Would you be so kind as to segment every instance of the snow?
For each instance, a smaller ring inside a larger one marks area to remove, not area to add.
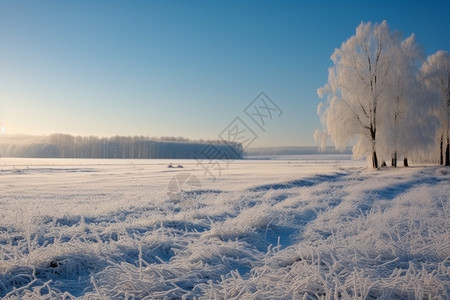
[[[450,294],[450,206],[448,202],[450,170],[444,167],[420,166],[374,171],[366,169],[366,162],[348,160],[348,156],[312,156],[235,161],[215,179],[207,176],[195,160],[89,160],[0,158],[0,297],[7,299],[126,299],[377,299],[448,299]],[[181,174],[195,176],[201,182],[175,197],[168,197],[168,186],[171,179]],[[180,169],[166,167],[171,163],[184,166]]]

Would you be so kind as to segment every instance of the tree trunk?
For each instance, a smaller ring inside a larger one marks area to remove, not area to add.
[[[391,160],[391,166],[393,167],[397,167],[397,160],[393,157]]]
[[[376,132],[375,121],[373,125],[372,123],[370,126],[370,131],[372,142],[371,140],[372,146],[372,152],[373,150],[372,156],[372,160],[373,168],[378,168],[378,161],[376,151]],[[375,110],[374,108],[374,112],[375,114]]]
[[[408,159],[405,157],[403,161],[404,167],[408,167],[409,166],[408,163]]]
[[[373,168],[378,168],[378,164],[377,155],[375,150],[373,150],[372,159]]]
[[[440,144],[440,165],[443,165],[444,164],[443,157],[443,134],[441,135]]]
[[[449,138],[447,138],[447,142],[445,154],[445,166],[450,166],[450,143]]]
[[[395,151],[392,157],[391,162],[391,166],[393,167],[397,167],[397,151]]]

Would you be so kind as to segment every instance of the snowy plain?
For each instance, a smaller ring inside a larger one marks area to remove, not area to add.
[[[365,162],[351,161],[348,155],[329,156],[271,157],[234,161],[214,179],[194,160],[92,160],[0,158],[0,298],[9,299],[450,299],[450,169],[436,166],[412,166],[407,168],[368,170]],[[199,180],[175,192],[169,183],[194,177]],[[184,168],[167,168],[170,163]]]

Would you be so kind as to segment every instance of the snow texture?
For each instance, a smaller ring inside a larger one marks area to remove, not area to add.
[[[228,170],[215,180],[206,177],[193,160],[100,160],[0,159],[0,298],[5,299],[424,299],[448,299],[450,295],[450,241],[449,168],[428,166],[368,171],[364,162],[345,160],[324,160],[318,156],[305,160],[244,160],[231,163]],[[184,172],[192,173],[201,180],[201,187],[184,192],[179,198],[167,197],[167,185],[172,177]],[[170,162],[183,165],[184,169],[166,168]]]

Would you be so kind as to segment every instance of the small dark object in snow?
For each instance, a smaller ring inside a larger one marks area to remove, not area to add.
[[[115,241],[118,241],[118,234],[116,232],[112,232],[111,235],[111,239]]]
[[[182,164],[181,166],[180,164],[175,167],[171,162],[168,167],[169,168],[183,168]]]
[[[54,260],[51,261],[49,266],[52,268],[54,268],[58,267],[58,262]]]

